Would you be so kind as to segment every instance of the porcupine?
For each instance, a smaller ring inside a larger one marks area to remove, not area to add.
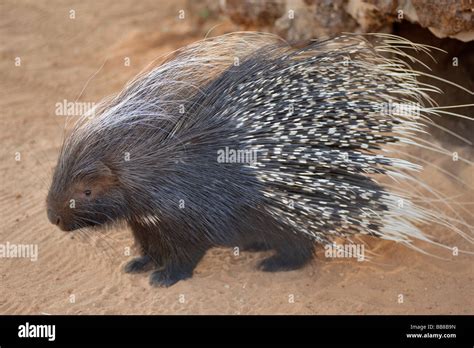
[[[314,42],[304,48],[294,49],[273,35],[254,33],[235,33],[201,41],[179,50],[163,64],[138,76],[119,93],[100,104],[93,115],[86,115],[79,120],[63,144],[47,199],[49,221],[66,231],[126,221],[142,253],[126,265],[125,272],[140,272],[154,266],[149,283],[159,286],[168,286],[192,276],[193,270],[208,249],[217,246],[238,247],[244,250],[273,250],[273,254],[259,263],[258,267],[264,271],[294,270],[310,262],[316,243],[328,243],[334,238],[365,234],[409,244],[415,239],[433,241],[414,225],[434,220],[453,228],[448,220],[443,220],[428,210],[413,205],[408,194],[385,187],[376,180],[375,175],[409,181],[413,170],[421,170],[420,166],[397,157],[397,152],[389,149],[391,144],[414,144],[418,132],[424,131],[426,103],[431,101],[426,91],[436,89],[419,83],[415,72],[397,57],[386,58],[384,52],[406,55],[399,48],[408,48],[423,51],[425,47],[386,34],[374,35],[375,43],[371,43],[366,36],[349,34]],[[256,153],[256,160],[243,163],[218,160],[219,153],[232,150]],[[417,106],[404,113],[384,106],[397,104]],[[400,209],[400,199],[410,208]]]

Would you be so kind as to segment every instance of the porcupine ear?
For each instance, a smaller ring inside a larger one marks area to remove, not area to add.
[[[117,182],[117,177],[112,168],[105,163],[101,161],[99,161],[97,165],[97,176],[100,181],[104,184],[112,184]]]
[[[97,167],[97,174],[100,176],[106,177],[110,177],[115,176],[113,172],[112,173],[112,169],[103,162],[102,161],[98,161]]]
[[[98,161],[87,171],[86,169],[85,178],[95,181],[94,182],[103,186],[109,186],[117,182],[117,177],[111,168],[107,164],[102,161]]]

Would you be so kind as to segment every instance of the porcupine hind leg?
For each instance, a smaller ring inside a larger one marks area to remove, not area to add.
[[[272,243],[272,247],[275,251],[275,254],[261,261],[257,267],[261,270],[266,272],[289,271],[301,268],[312,260],[314,249],[314,241],[302,236],[291,235],[286,239],[277,239]]]

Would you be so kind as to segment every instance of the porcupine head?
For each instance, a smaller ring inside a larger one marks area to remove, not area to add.
[[[47,199],[47,215],[51,223],[57,225],[62,231],[71,231],[83,227],[98,225],[123,217],[120,207],[126,205],[124,193],[120,188],[118,178],[107,165],[100,160],[94,160],[85,167],[78,161],[74,163],[64,163],[61,167],[57,168],[54,174],[54,178]],[[68,158],[73,162],[73,158]],[[110,207],[115,207],[115,209],[110,209]]]

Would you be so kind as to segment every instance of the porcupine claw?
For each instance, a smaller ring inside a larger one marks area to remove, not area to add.
[[[153,272],[150,276],[149,281],[150,285],[158,287],[169,287],[181,280],[187,279],[192,277],[192,271],[181,271],[171,272],[166,269],[161,270],[157,270]]]
[[[125,265],[124,270],[127,273],[139,273],[146,272],[151,264],[151,259],[150,257],[145,255],[146,256],[142,256],[134,258]]]

